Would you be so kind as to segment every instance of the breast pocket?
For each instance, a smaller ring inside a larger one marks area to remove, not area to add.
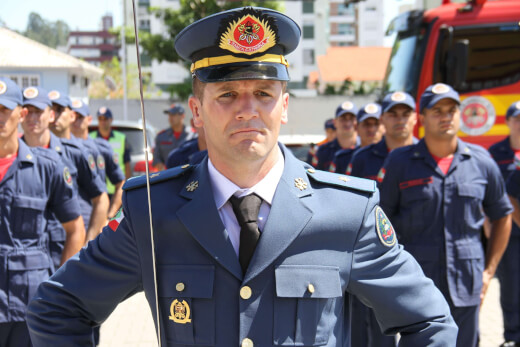
[[[460,200],[460,206],[463,206],[464,211],[463,212],[465,222],[472,230],[479,230],[483,223],[484,219],[484,214],[482,204],[485,195],[486,183],[485,181],[474,181],[470,183],[462,183],[458,185],[458,196]]]
[[[341,300],[342,292],[339,272],[339,268],[331,266],[293,265],[281,265],[275,270],[276,296],[274,303],[274,345],[289,346],[319,346],[327,343],[332,330],[336,323],[338,313],[335,309],[340,309],[342,304]]]
[[[399,233],[416,233],[423,230],[428,225],[424,224],[431,219],[432,207],[434,196],[433,188],[431,184],[425,184],[402,189],[401,192],[402,200],[400,208],[400,218],[396,220],[395,226],[399,237]]]
[[[32,298],[41,282],[49,278],[51,265],[49,256],[44,251],[27,251],[27,253],[21,254],[13,254],[8,256],[7,263],[8,276],[9,308],[13,317],[23,318],[25,315],[25,309],[29,300]]]
[[[158,291],[160,310],[167,340],[171,343],[186,345],[215,345],[215,305],[213,295],[214,265],[158,265]]]
[[[17,238],[31,238],[38,237],[43,231],[43,216],[47,201],[46,199],[26,196],[17,196],[13,198],[12,207],[12,231],[16,239]]]

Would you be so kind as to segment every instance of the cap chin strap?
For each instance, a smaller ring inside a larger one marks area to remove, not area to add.
[[[289,67],[289,64],[283,55],[267,54],[254,58],[241,58],[230,55],[220,56],[214,57],[204,58],[192,63],[190,70],[192,73],[196,70],[202,68],[219,65],[229,64],[233,63],[250,62],[261,62],[278,63]]]
[[[161,325],[159,309],[157,285],[156,265],[155,248],[152,213],[149,173],[149,166],[146,125],[146,120],[144,106],[143,87],[140,56],[139,39],[136,21],[136,9],[135,0],[132,0],[133,17],[134,23],[135,43],[137,55],[137,61],[139,77],[140,97],[141,115],[143,126],[143,136],[145,152],[146,185],[147,189],[148,207],[149,216],[150,236],[152,256],[152,265],[154,285],[154,293],[156,316],[158,346],[162,347],[161,334]]]

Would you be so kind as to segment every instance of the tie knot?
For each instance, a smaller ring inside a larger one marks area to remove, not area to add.
[[[258,215],[262,201],[262,200],[257,194],[251,194],[240,198],[233,196],[228,200],[232,203],[233,210],[240,225],[242,225],[245,223],[257,222]]]

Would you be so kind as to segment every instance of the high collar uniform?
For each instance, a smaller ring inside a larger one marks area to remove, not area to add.
[[[247,272],[242,273],[238,258],[217,210],[206,159],[199,165],[171,169],[153,175],[151,189],[161,331],[164,346],[239,346],[247,341],[257,346],[348,346],[350,339],[349,295],[355,295],[375,309],[379,322],[386,333],[407,332],[401,335],[401,346],[451,345],[457,333],[445,301],[429,279],[423,276],[417,263],[395,243],[384,244],[376,230],[377,190],[374,182],[315,170],[298,160],[281,145],[285,160],[283,173],[276,189],[269,214]],[[37,345],[67,344],[80,345],[88,343],[92,324],[103,321],[120,301],[138,291],[144,290],[155,318],[155,306],[151,251],[147,209],[143,204],[147,194],[143,177],[127,180],[123,197],[124,217],[114,231],[107,227],[101,235],[42,286],[32,302],[28,319],[33,341]],[[103,282],[103,291],[92,290]],[[46,314],[50,305],[54,305],[53,314]],[[178,322],[180,315],[186,324]]]

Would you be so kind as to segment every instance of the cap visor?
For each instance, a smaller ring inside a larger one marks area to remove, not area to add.
[[[26,106],[30,105],[35,107],[41,110],[45,110],[47,107],[51,107],[51,106],[45,103],[33,101],[32,101],[29,100],[24,102],[23,106]]]
[[[446,99],[450,99],[454,101],[458,104],[460,105],[460,100],[452,96],[437,95],[436,97],[432,98],[428,104],[423,109],[425,108],[430,109],[434,107],[436,103],[437,103],[441,100]]]
[[[344,111],[337,114],[336,114],[335,118],[337,118],[343,115],[347,114],[351,114],[355,117],[356,116],[353,112],[348,110],[344,110]]]
[[[219,82],[241,80],[255,80],[259,79],[264,80],[268,80],[289,81],[289,75],[286,66],[278,63],[271,63],[257,62],[253,63],[247,62],[242,63],[238,63],[219,65],[199,69],[194,72],[199,80],[205,83]]]
[[[379,120],[380,118],[379,116],[375,116],[370,114],[366,114],[364,115],[360,118],[358,119],[358,123],[360,123],[367,119],[372,118]]]
[[[4,99],[0,99],[0,105],[2,105],[7,108],[11,110],[12,110],[18,106],[18,103],[15,102],[10,100]]]
[[[387,112],[395,106],[400,105],[408,106],[409,107],[413,110],[414,110],[415,106],[408,103],[404,101],[402,102],[395,102],[390,104],[385,108],[383,109],[383,113]]]
[[[59,100],[53,100],[52,103],[63,107],[70,107],[70,106],[67,102]]]

